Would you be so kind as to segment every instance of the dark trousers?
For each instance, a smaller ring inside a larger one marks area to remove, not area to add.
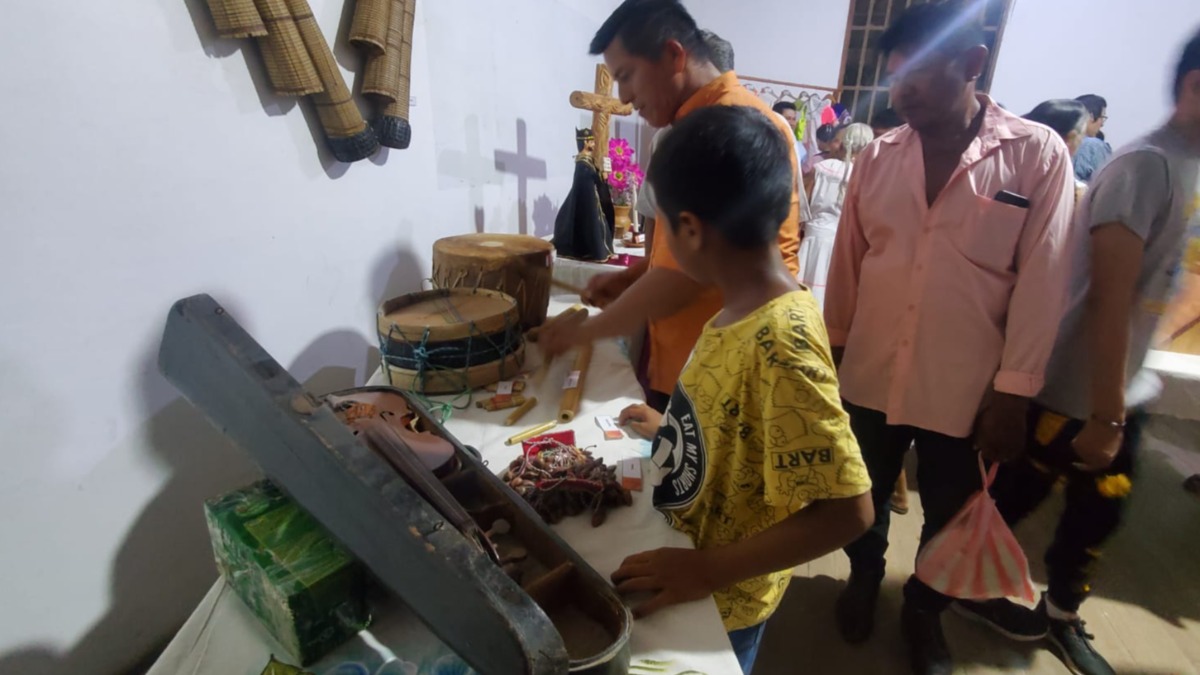
[[[976,451],[971,439],[954,437],[914,427],[888,424],[884,413],[844,402],[872,482],[872,499],[875,510],[875,523],[865,534],[845,548],[854,574],[883,577],[891,513],[888,503],[903,467],[905,455],[910,447],[914,447],[918,460],[917,477],[924,517],[920,541],[922,547],[952,519],[973,494],[982,489]],[[951,598],[933,590],[914,576],[904,585],[905,600],[917,608],[928,611],[942,611],[950,602]]]
[[[1123,443],[1112,465],[1100,473],[1084,472],[1072,466],[1078,461],[1071,443],[1083,426],[1083,421],[1066,418],[1033,404],[1029,421],[1030,438],[1025,457],[1001,466],[991,491],[1001,513],[1010,526],[1017,523],[1044,501],[1056,483],[1062,480],[1065,485],[1065,507],[1052,542],[1045,556],[1048,578],[1048,593],[1055,606],[1067,612],[1076,612],[1090,591],[1089,580],[1101,546],[1118,527],[1127,504],[1144,414],[1128,415]]]

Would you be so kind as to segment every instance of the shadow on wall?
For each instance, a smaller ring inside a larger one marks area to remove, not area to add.
[[[486,185],[498,185],[501,181],[495,156],[491,157],[486,156],[483,151],[479,117],[473,114],[467,116],[464,121],[464,150],[444,149],[438,152],[436,163],[439,176],[465,183],[468,188],[469,205],[472,210],[471,216],[477,233],[485,232],[484,197],[483,190]],[[448,187],[440,182],[438,187]],[[451,219],[457,217],[452,214]]]
[[[0,673],[18,675],[65,675],[77,673],[111,674],[141,672],[173,636],[217,578],[202,508],[202,501],[252,482],[261,475],[257,467],[192,405],[177,395],[163,406],[163,394],[175,390],[157,371],[157,344],[143,360],[142,408],[148,418],[137,439],[153,462],[165,465],[171,474],[160,492],[151,500],[130,527],[114,561],[111,574],[110,607],[85,636],[64,653],[43,645],[24,647],[0,656]],[[319,394],[360,385],[374,368],[378,357],[360,333],[344,330],[326,333],[310,344],[293,362],[289,371],[310,390]],[[70,607],[57,607],[56,611],[70,611]]]
[[[337,180],[347,173],[350,165],[336,160],[329,149],[325,134],[313,103],[309,96],[301,103],[294,97],[281,96],[275,93],[265,69],[259,49],[251,45],[253,38],[237,39],[225,39],[218,35],[205,0],[184,0],[191,18],[196,37],[206,55],[215,58],[225,58],[240,51],[255,88],[262,110],[270,117],[286,116],[299,103],[308,128],[310,139],[297,138],[297,146],[303,153],[314,147],[326,177]],[[330,46],[338,62],[358,67],[356,51],[348,43],[347,39],[354,3],[347,2],[334,41]],[[361,109],[361,84],[354,82],[354,99]],[[379,165],[386,161],[387,155],[377,155],[370,160]]]
[[[533,230],[532,234],[540,238],[544,238],[554,234],[555,222],[557,216],[558,208],[547,195],[542,195],[535,200],[532,216],[533,224]]]
[[[383,252],[372,266],[368,284],[367,299],[371,307],[377,307],[385,300],[409,293],[418,292],[424,288],[423,283],[430,278],[421,259],[406,243],[392,250]]]
[[[529,156],[527,152],[527,122],[523,119],[516,119],[516,152],[496,150],[494,154],[495,158],[495,169],[500,172],[517,176],[518,183],[517,224],[519,234],[529,234],[528,207],[528,179],[546,180],[547,176],[547,164],[545,160]]]

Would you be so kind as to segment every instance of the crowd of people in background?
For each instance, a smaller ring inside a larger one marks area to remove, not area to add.
[[[954,3],[919,4],[902,12],[879,38],[893,106],[864,123],[818,128],[816,158],[794,143],[795,110],[768,106],[738,83],[730,44],[698,26],[678,0],[626,0],[598,30],[590,51],[604,57],[623,99],[659,131],[644,200],[655,223],[646,264],[593,279],[582,299],[604,310],[583,322],[544,330],[540,345],[550,353],[650,326],[648,403],[626,409],[621,421],[652,440],[654,504],[695,543],[695,550],[659,549],[630,556],[612,576],[619,591],[650,593],[635,616],[712,595],[744,672],[751,672],[765,625],[780,602],[793,567],[841,548],[850,559],[851,574],[831,612],[845,641],[860,644],[873,634],[892,511],[907,510],[899,484],[907,452],[916,452],[923,516],[921,549],[947,528],[972,496],[988,488],[1009,525],[1022,519],[1062,481],[1067,501],[1046,559],[1049,586],[1035,609],[1003,598],[967,599],[914,574],[905,583],[900,625],[913,673],[949,675],[954,667],[941,624],[948,607],[1017,640],[1048,640],[1073,673],[1112,674],[1080,615],[1103,544],[1117,528],[1131,490],[1141,425],[1157,382],[1141,368],[1190,228],[1200,227],[1200,33],[1187,44],[1175,66],[1170,120],[1114,153],[1103,137],[1108,103],[1097,95],[1048,100],[1020,118],[976,88],[990,56],[980,28]],[[993,466],[994,483],[984,484],[983,465]]]

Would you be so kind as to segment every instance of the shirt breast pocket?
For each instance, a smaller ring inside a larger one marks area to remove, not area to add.
[[[1006,204],[982,195],[976,195],[975,211],[963,220],[953,239],[955,247],[969,260],[980,267],[999,272],[1008,272],[1014,270],[1017,248],[1029,209]]]

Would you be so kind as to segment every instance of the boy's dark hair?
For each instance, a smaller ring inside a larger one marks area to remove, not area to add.
[[[1024,116],[1024,118],[1048,126],[1064,138],[1072,132],[1078,129],[1089,113],[1085,105],[1079,101],[1068,99],[1051,99],[1040,104]]]
[[[782,223],[789,214],[795,180],[791,168],[791,149],[777,126],[757,109],[741,106],[712,106],[699,109],[683,118],[660,143],[650,163],[649,178],[658,204],[675,232],[682,212],[692,213],[706,225],[715,229],[734,247],[746,250],[775,243]]]
[[[735,55],[731,43],[709,30],[700,30],[701,36],[708,50],[708,56],[713,65],[722,73],[734,70],[735,66]]]
[[[779,100],[772,107],[772,111],[782,114],[786,110],[791,110],[795,111],[796,109],[795,105],[793,101]]]
[[[1189,72],[1200,69],[1200,32],[1199,30],[1185,46],[1176,69],[1173,92],[1176,103],[1182,94],[1183,80]]]
[[[878,112],[871,118],[869,124],[872,128],[889,129],[893,129],[904,125],[904,121],[894,109],[889,107]]]
[[[879,48],[885,56],[895,51],[914,52],[926,49],[939,51],[944,54],[957,55],[972,47],[984,44],[983,32],[976,13],[957,2],[932,2],[927,4],[914,5],[903,12],[880,37]]]
[[[1074,99],[1084,105],[1093,120],[1098,120],[1104,113],[1108,106],[1107,100],[1103,97],[1095,94],[1085,94]]]
[[[668,41],[677,40],[688,53],[705,61],[713,60],[695,21],[678,0],[625,0],[602,25],[595,35],[590,45],[590,55],[601,55],[618,37],[629,54],[658,62]]]

